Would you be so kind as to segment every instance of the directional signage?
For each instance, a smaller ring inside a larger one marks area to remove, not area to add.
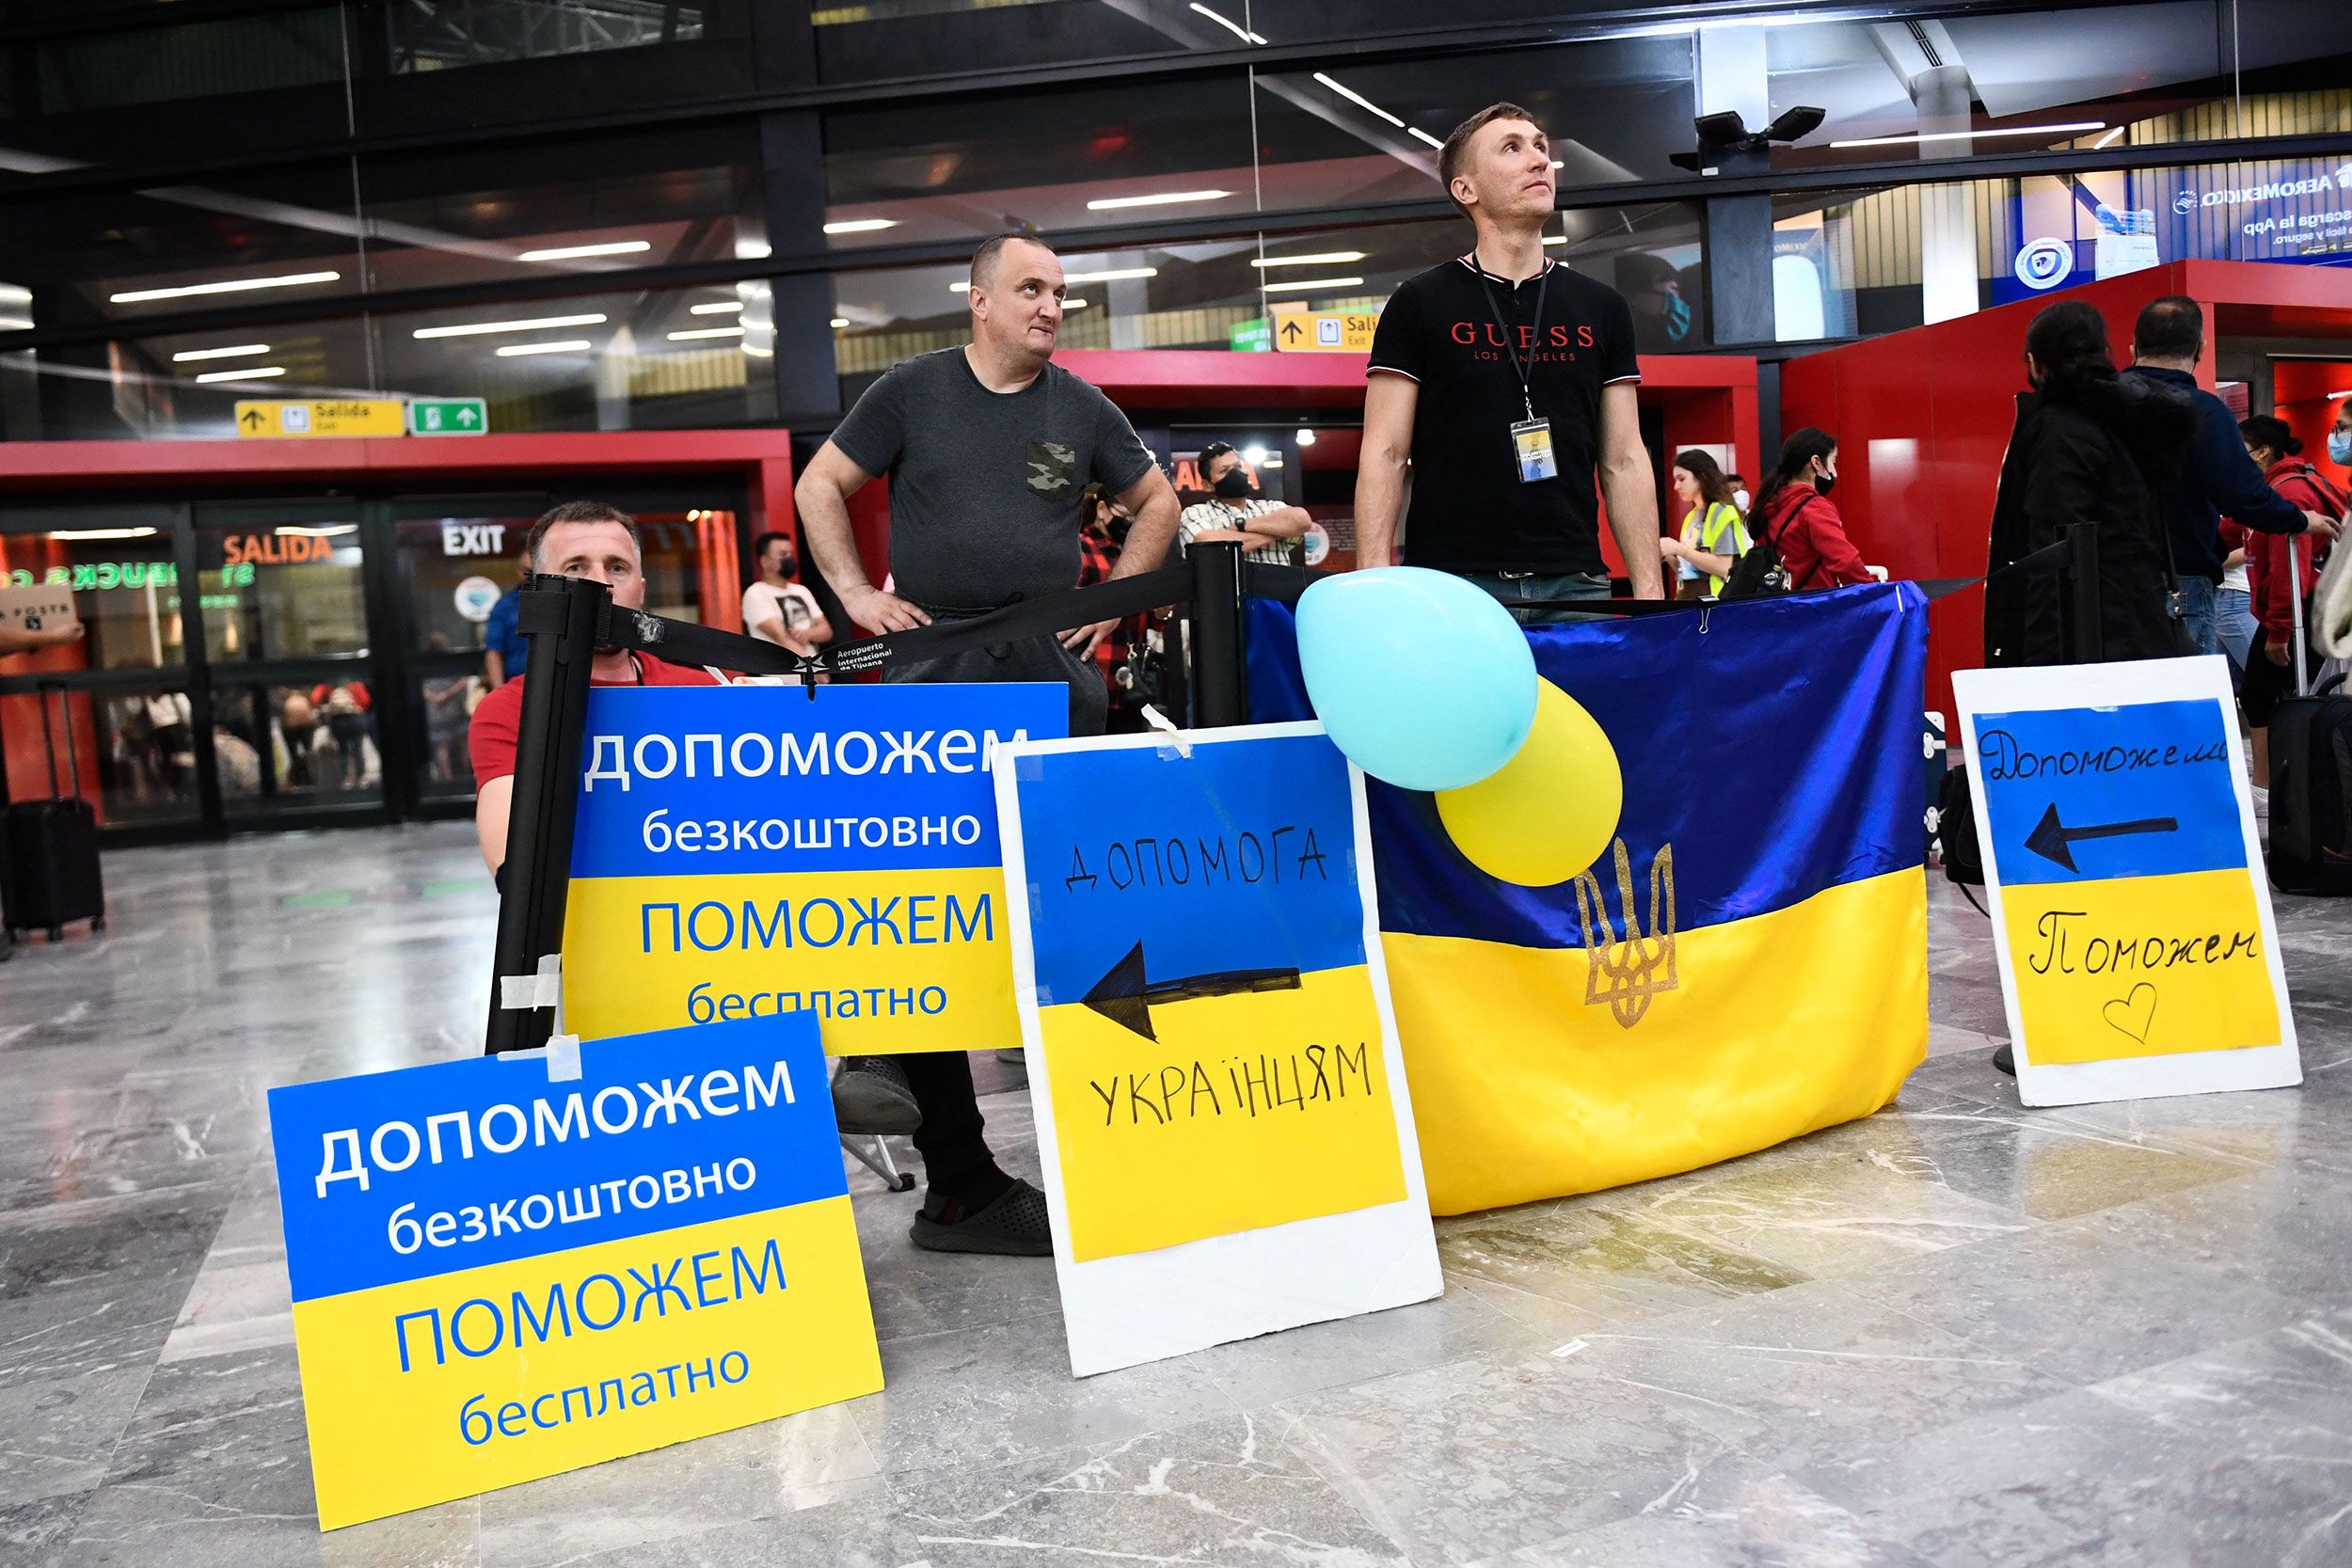
[[[2212,657],[2052,669],[1960,672],[1955,678],[2020,1082],[2026,1104],[2049,1104],[2294,1084],[2301,1076],[2224,662]]]
[[[1370,353],[1379,312],[1375,311],[1322,312],[1295,311],[1277,314],[1273,320],[1274,348],[1280,352]]]
[[[1084,1375],[1263,1333],[1425,1299],[1440,1289],[1434,1242],[1376,928],[1361,780],[1316,724],[1286,724],[1194,736],[1185,749],[1148,736],[1011,746],[995,778],[1015,974],[1073,1370]]]
[[[1270,325],[1265,317],[1258,317],[1236,323],[1229,330],[1229,348],[1235,352],[1269,352],[1272,348]]]
[[[486,434],[489,427],[486,401],[481,398],[453,398],[450,399],[414,399],[407,404],[407,431],[416,436],[470,436]]]
[[[289,402],[240,401],[235,404],[235,427],[240,437],[332,437],[402,436],[405,429],[403,401],[395,399],[356,399]]]

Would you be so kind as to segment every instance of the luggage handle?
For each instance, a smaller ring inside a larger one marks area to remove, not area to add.
[[[2301,570],[2296,555],[2296,545],[2301,535],[2290,534],[2285,536],[2292,629],[2291,660],[2297,696],[2312,696],[2307,649]]]
[[[42,721],[45,757],[52,800],[62,800],[70,798],[68,792],[59,790],[56,769],[55,737],[50,726],[48,693],[55,691],[59,697],[58,708],[64,715],[72,797],[79,796],[79,768],[65,682],[51,680],[37,683],[36,693]]]

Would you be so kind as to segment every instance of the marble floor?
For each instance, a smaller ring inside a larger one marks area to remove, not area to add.
[[[2026,1113],[1988,1060],[2003,1017],[1983,921],[1937,883],[1932,916],[1933,1053],[1887,1113],[1758,1155],[1629,1190],[1438,1222],[1448,1289],[1439,1301],[1083,1381],[1068,1377],[1050,1262],[919,1255],[903,1239],[913,1199],[853,1184],[889,1388],[883,1395],[326,1536],[316,1529],[262,1100],[267,1085],[469,1053],[479,1048],[495,903],[460,823],[119,852],[107,860],[114,924],[0,965],[0,1563],[480,1568],[1071,1564],[1944,1565],[2333,1565],[2352,1555],[2352,910],[2282,898],[2279,918],[2309,1080],[2297,1090]],[[1035,1172],[1025,1097],[987,1061],[990,1121],[1010,1165]]]

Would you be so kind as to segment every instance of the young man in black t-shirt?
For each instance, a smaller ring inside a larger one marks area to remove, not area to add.
[[[1474,250],[1405,281],[1388,303],[1374,337],[1356,507],[1359,563],[1383,566],[1392,560],[1408,459],[1415,469],[1404,562],[1464,576],[1508,604],[1611,596],[1597,538],[1597,480],[1637,599],[1662,597],[1656,483],[1637,425],[1634,324],[1622,295],[1542,256],[1543,229],[1553,213],[1554,184],[1548,138],[1523,108],[1498,103],[1455,127],[1439,154],[1440,178],[1477,232]],[[1514,610],[1529,624],[1575,618],[1572,611]]]

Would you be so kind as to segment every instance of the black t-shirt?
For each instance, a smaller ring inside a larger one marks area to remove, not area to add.
[[[1617,292],[1548,260],[1544,277],[1518,284],[1485,274],[1461,257],[1406,280],[1391,297],[1378,322],[1369,363],[1371,372],[1402,373],[1419,383],[1413,436],[1414,482],[1405,534],[1405,559],[1412,564],[1457,572],[1604,573],[1597,539],[1597,467],[1602,387],[1639,378],[1630,309]],[[1517,335],[1521,364],[1533,354],[1528,385],[1536,416],[1549,419],[1558,472],[1551,481],[1520,482],[1509,427],[1527,417],[1521,387],[1513,366],[1502,322]]]

